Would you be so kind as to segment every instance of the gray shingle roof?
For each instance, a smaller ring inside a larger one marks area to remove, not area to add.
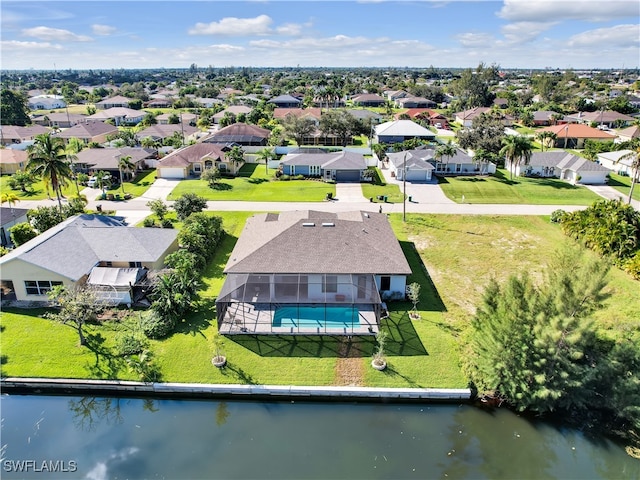
[[[359,211],[334,213],[314,211],[295,211],[276,214],[258,214],[249,218],[225,268],[225,273],[276,273],[383,274],[410,274],[411,270],[386,216],[378,213],[368,213]],[[327,223],[333,226],[322,226]]]
[[[59,274],[76,281],[88,273],[99,261],[127,262],[131,261],[144,262],[155,262],[170,247],[177,237],[177,231],[170,229],[147,229],[128,227],[109,217],[97,215],[80,215],[67,220],[17,248],[0,259],[0,265],[16,258]]]
[[[355,152],[345,151],[331,153],[290,153],[283,159],[282,164],[287,165],[316,165],[326,169],[341,170],[363,170],[367,168],[366,162],[363,155]]]

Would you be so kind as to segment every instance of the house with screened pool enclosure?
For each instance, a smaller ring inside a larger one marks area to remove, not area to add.
[[[379,213],[359,211],[333,213],[309,210],[256,214],[248,219],[224,270],[226,278],[216,303],[218,330],[225,335],[235,334],[374,335],[378,332],[381,318],[385,313],[385,302],[394,299],[404,299],[407,280],[411,270],[386,216]]]

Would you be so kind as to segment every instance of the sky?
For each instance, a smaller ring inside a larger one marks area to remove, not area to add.
[[[509,0],[493,1],[431,0],[271,1],[89,0],[45,1],[19,0],[2,0],[0,4],[1,22],[0,68],[4,70],[35,69],[187,68],[193,64],[202,67],[430,67],[442,68],[475,67],[481,62],[498,65],[503,68],[614,68],[637,68],[640,64],[640,2],[636,0]]]

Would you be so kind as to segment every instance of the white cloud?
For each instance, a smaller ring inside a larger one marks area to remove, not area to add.
[[[92,38],[87,36],[74,34],[74,33],[68,30],[52,28],[43,26],[39,26],[22,30],[22,35],[30,37],[34,37],[46,41],[75,42],[85,42],[92,41]]]
[[[94,34],[104,36],[111,35],[117,30],[116,27],[111,26],[107,25],[97,24],[93,24],[91,27]]]
[[[456,37],[462,46],[472,48],[489,47],[495,44],[496,40],[494,36],[488,33],[477,33],[469,32],[467,33],[460,34],[456,36]]]
[[[556,22],[517,22],[502,26],[501,30],[507,42],[512,43],[525,43],[535,39],[539,36],[539,34],[547,30],[558,23]]]
[[[251,35],[249,34],[260,35],[271,33],[271,25],[273,21],[268,15],[260,15],[253,18],[247,18],[227,17],[222,19],[218,22],[202,23],[198,23],[187,32],[191,35],[215,35],[236,36]]]
[[[62,48],[60,45],[52,44],[48,42],[29,42],[12,40],[10,41],[4,41],[0,42],[0,49],[3,53],[23,51],[24,50],[32,50],[37,52],[55,50],[61,50]]]
[[[497,15],[507,20],[518,22],[545,22],[572,19],[591,21],[605,21],[622,17],[638,17],[638,3],[634,0],[553,0],[504,0],[504,5]]]
[[[640,25],[625,24],[607,28],[601,28],[583,32],[570,37],[567,43],[571,47],[589,47],[596,46],[600,48],[604,46],[609,47],[638,47],[640,43]]]
[[[292,36],[299,36],[302,32],[302,26],[298,24],[288,23],[283,25],[276,28],[276,32],[281,35]]]

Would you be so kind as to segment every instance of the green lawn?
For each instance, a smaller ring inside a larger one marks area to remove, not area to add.
[[[375,171],[372,183],[361,183],[364,198],[373,198],[373,201],[377,203],[384,202],[384,200],[379,200],[378,196],[387,196],[387,203],[399,203],[404,200],[404,196],[398,185],[392,184],[386,184],[384,181],[384,177],[379,168],[376,167],[371,169]]]
[[[23,192],[20,190],[11,190],[8,185],[10,175],[4,175],[0,177],[0,191],[5,192],[11,191],[17,195],[21,200],[43,200],[48,198],[47,190],[43,181],[41,180],[32,185],[27,192]],[[67,186],[63,187],[62,192],[64,197],[72,196],[77,194],[75,183],[72,180]],[[49,191],[49,196],[53,199],[57,198],[53,192]],[[21,204],[17,203],[15,206],[19,208]],[[81,192],[83,187],[80,184],[79,188]]]
[[[508,170],[499,169],[494,176],[481,177],[477,176],[466,176],[438,178],[440,185],[446,196],[456,202],[461,203],[464,195],[464,203],[499,204],[571,205],[590,205],[601,197],[582,186],[577,186],[561,180],[523,177],[514,177],[512,181]]]
[[[156,169],[146,170],[137,174],[133,180],[125,182],[123,185],[118,184],[108,189],[107,192],[122,195],[124,186],[124,193],[129,194],[134,198],[143,195],[154,182],[156,178]]]
[[[214,188],[209,187],[204,180],[185,180],[180,182],[169,196],[169,200],[174,200],[186,193],[194,193],[209,200],[258,201],[285,202],[316,202],[323,201],[328,192],[335,196],[335,185],[316,180],[290,180],[286,181],[274,180],[275,170],[270,170],[266,174],[264,165],[252,164],[245,164],[242,168],[239,177],[219,180],[218,185]]]
[[[361,369],[361,384],[369,386],[413,387],[465,387],[467,383],[459,368],[460,339],[489,279],[503,280],[511,273],[528,271],[534,279],[540,278],[545,261],[561,245],[575,245],[547,217],[444,215],[409,214],[404,224],[401,215],[390,214],[391,222],[414,273],[408,281],[420,283],[420,320],[409,320],[407,302],[389,302],[390,316],[382,324],[389,334],[387,345],[388,369],[383,372],[374,371],[369,365],[374,345],[371,337],[352,339],[308,336],[231,336],[224,339],[224,350],[229,362],[225,369],[215,369],[210,362],[213,353],[212,338],[216,330],[214,301],[223,283],[222,271],[250,212],[221,212],[227,236],[202,277],[201,301],[168,339],[151,342],[151,349],[160,371],[162,381],[183,382],[328,385],[337,383],[337,368],[342,352],[348,349]],[[72,329],[41,318],[42,310],[5,310],[0,320],[2,335],[2,376],[31,376],[134,379],[124,360],[113,352],[115,333],[135,323],[137,313],[133,312],[133,319],[123,323],[110,322],[87,328],[89,347],[77,347],[77,333]],[[604,308],[594,315],[598,325],[613,337],[640,329],[638,283],[619,270],[611,269]]]
[[[614,173],[610,173],[610,179],[609,177],[608,185],[614,188],[626,196],[624,198],[628,198],[630,188],[631,184],[631,178],[627,176],[622,176]],[[634,188],[633,199],[640,201],[640,186],[638,186],[638,182],[636,182],[636,186]]]

